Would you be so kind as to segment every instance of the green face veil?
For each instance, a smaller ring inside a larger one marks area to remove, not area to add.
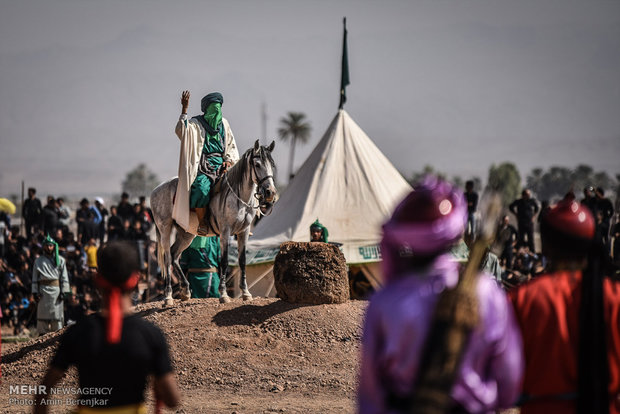
[[[218,131],[222,120],[222,113],[221,108],[222,104],[215,102],[210,104],[209,104],[203,116],[204,118],[212,129]]]
[[[217,136],[221,127],[222,119],[222,114],[223,96],[218,92],[214,92],[205,96],[201,101],[201,109],[204,113],[203,117],[207,124],[206,132],[207,140],[209,140]]]
[[[58,266],[60,265],[60,260],[58,250],[59,250],[57,242],[51,238],[49,234],[48,234],[46,238],[43,242],[43,245],[53,245],[54,247],[54,257],[55,265]]]
[[[316,229],[321,230],[322,234],[321,241],[326,242],[328,242],[328,232],[327,228],[320,223],[317,218],[317,220],[310,226],[310,232],[311,232]]]

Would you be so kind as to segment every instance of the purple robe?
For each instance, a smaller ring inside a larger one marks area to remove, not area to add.
[[[399,397],[406,397],[411,395],[423,348],[439,293],[446,287],[454,287],[458,280],[458,264],[450,260],[449,255],[442,255],[422,274],[407,274],[399,278],[392,278],[388,284],[371,298],[366,314],[362,344],[362,355],[360,379],[358,393],[358,409],[360,413],[393,413],[387,405],[386,396],[389,391]],[[483,276],[478,279],[477,291],[479,300],[480,324],[472,333],[461,363],[451,394],[456,403],[469,412],[491,412],[496,409],[511,406],[519,395],[524,366],[524,359],[520,332],[511,307],[505,295],[492,278]]]

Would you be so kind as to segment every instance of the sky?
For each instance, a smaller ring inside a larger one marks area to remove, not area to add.
[[[125,173],[144,162],[162,181],[177,174],[179,142],[173,131],[180,112],[180,93],[186,89],[191,91],[190,114],[199,114],[201,96],[216,90],[224,95],[223,114],[229,120],[241,153],[259,139],[265,144],[276,138],[275,156],[281,182],[286,182],[290,147],[277,139],[278,121],[290,111],[305,113],[312,127],[310,141],[296,150],[294,167],[298,168],[321,138],[338,109],[343,16],[347,17],[350,78],[345,109],[406,178],[428,165],[451,176],[487,178],[490,165],[508,161],[516,164],[524,180],[531,168],[588,164],[613,176],[620,171],[620,1],[522,0],[467,1],[261,0],[194,1],[98,0],[0,0],[0,197],[21,193],[21,182],[37,188],[39,195],[91,196],[119,194]],[[262,110],[267,109],[266,135],[263,131]]]

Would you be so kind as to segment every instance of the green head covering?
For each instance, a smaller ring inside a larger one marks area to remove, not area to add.
[[[214,93],[210,93],[201,99],[201,109],[203,113],[207,113],[207,107],[212,103],[219,103],[221,106],[223,103],[223,97],[221,93],[217,92],[212,92]]]
[[[311,233],[313,229],[318,229],[322,231],[322,236],[321,240],[324,242],[328,242],[328,232],[327,228],[320,223],[317,218],[317,220],[310,226],[310,229]]]
[[[47,235],[44,241],[43,240],[43,245],[49,244],[54,245],[54,255],[55,265],[58,266],[60,265],[60,260],[58,250],[59,250],[58,245],[58,244],[55,240],[51,238],[49,234],[47,234]]]

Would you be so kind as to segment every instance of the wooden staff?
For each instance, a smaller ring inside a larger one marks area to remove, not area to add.
[[[452,403],[450,393],[456,377],[470,334],[479,322],[479,313],[476,287],[481,264],[488,251],[488,246],[494,237],[494,232],[501,209],[500,198],[496,195],[491,195],[483,205],[483,224],[480,228],[480,232],[470,252],[469,259],[463,274],[454,288],[446,288],[441,294],[435,309],[433,319],[422,355],[420,369],[408,412],[412,413],[441,414],[448,412]]]

